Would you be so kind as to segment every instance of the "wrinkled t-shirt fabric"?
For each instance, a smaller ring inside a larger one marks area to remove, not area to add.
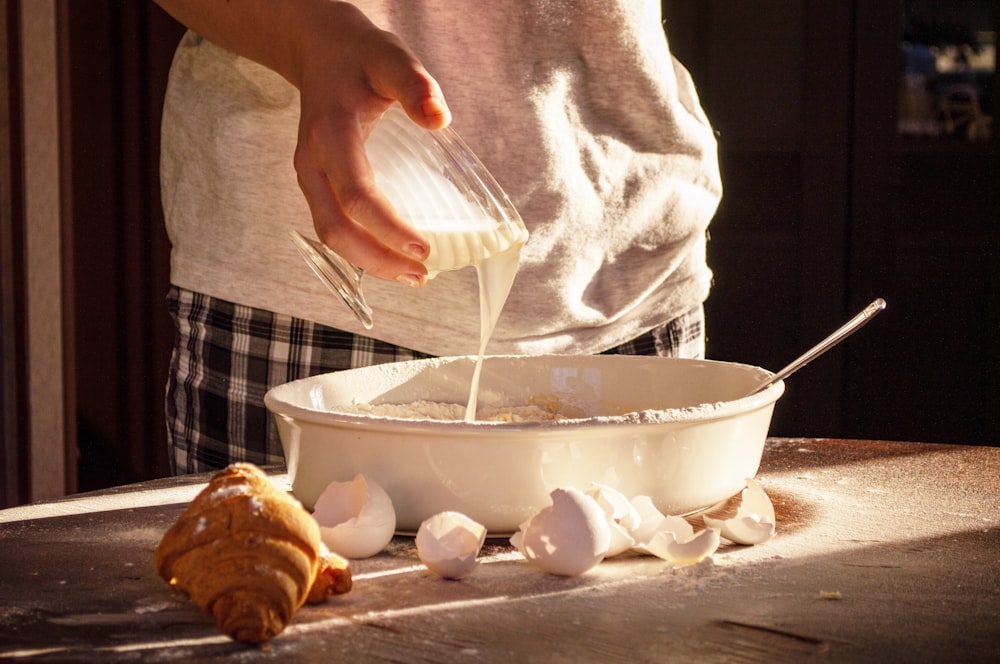
[[[446,0],[402,2],[372,0],[355,2],[379,27],[396,33],[409,45],[440,84],[453,115],[453,126],[507,191],[530,231],[514,284],[487,350],[492,354],[593,353],[618,345],[701,304],[708,295],[712,274],[706,262],[707,228],[722,195],[715,138],[687,70],[670,55],[658,1]],[[171,244],[171,282],[178,286],[230,301],[310,320],[435,355],[477,353],[480,333],[477,276],[473,268],[442,273],[419,289],[367,277],[364,288],[376,325],[367,331],[310,271],[287,236],[290,228],[313,238],[312,222],[293,167],[299,108],[298,90],[276,73],[188,32],[178,47],[171,70],[163,113],[161,172],[164,211]]]

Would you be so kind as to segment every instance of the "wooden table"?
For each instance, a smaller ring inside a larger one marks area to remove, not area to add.
[[[1000,448],[910,443],[811,439],[770,439],[758,477],[776,505],[779,532],[771,542],[755,547],[726,546],[700,565],[676,569],[655,558],[631,554],[608,560],[584,576],[561,579],[532,569],[502,540],[487,542],[479,570],[462,581],[444,581],[428,573],[416,557],[412,539],[399,537],[378,557],[352,562],[355,590],[324,605],[302,608],[287,630],[263,649],[242,646],[218,634],[212,622],[152,573],[152,553],[161,536],[207,479],[203,476],[164,479],[0,512],[0,661],[222,661],[572,662],[757,661],[1000,662]],[[274,480],[287,488],[287,478],[279,474]]]

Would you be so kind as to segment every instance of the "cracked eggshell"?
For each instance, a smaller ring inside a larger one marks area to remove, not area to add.
[[[696,564],[717,550],[721,540],[719,531],[713,528],[707,528],[697,534],[693,534],[693,528],[683,519],[679,517],[667,517],[664,528],[660,530],[647,542],[642,545],[650,553],[676,566],[684,566]],[[685,529],[681,524],[687,525]]]
[[[657,531],[662,521],[666,518],[655,506],[649,496],[641,495],[632,499],[631,504],[638,515],[639,519],[638,523],[632,530],[631,534],[637,545],[640,545],[651,538]]]
[[[747,486],[741,493],[736,515],[728,519],[722,519],[705,516],[703,519],[707,527],[718,529],[722,536],[738,544],[751,545],[761,544],[768,541],[774,536],[776,528],[776,519],[773,504],[759,483],[752,479],[746,479]]]
[[[388,495],[379,485],[359,474],[350,482],[331,482],[316,501],[313,516],[320,527],[321,537],[330,550],[346,558],[358,559],[370,557],[382,551],[392,539],[396,525],[395,511]]]
[[[422,522],[415,537],[415,542],[419,558],[429,570],[441,577],[449,579],[459,579],[471,573],[477,565],[477,557],[486,537],[487,531],[485,527],[461,513],[448,511],[437,514]]]
[[[641,521],[640,514],[624,494],[608,486],[595,482],[586,494],[594,499],[603,510],[606,516],[610,530],[611,538],[610,545],[605,557],[611,557],[622,553],[637,545],[632,533]]]
[[[582,574],[600,563],[607,553],[611,539],[611,532],[604,511],[596,501],[578,489],[569,487],[556,489],[551,492],[552,505],[543,509],[521,525],[510,541],[530,563],[549,573],[564,576],[572,576]]]
[[[721,541],[719,531],[713,528],[707,528],[696,535],[693,526],[681,517],[663,515],[653,504],[649,496],[638,496],[631,502],[640,514],[641,522],[633,532],[633,537],[637,540],[639,549],[656,556],[676,566],[684,566],[697,563],[716,551]]]

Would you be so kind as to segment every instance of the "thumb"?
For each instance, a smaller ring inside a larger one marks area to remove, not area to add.
[[[446,127],[451,122],[451,113],[439,89],[436,94],[419,98],[416,102],[399,100],[408,114],[414,121],[428,129],[440,129]]]
[[[398,101],[411,119],[417,124],[427,129],[440,129],[445,127],[451,122],[451,113],[438,83],[405,45],[397,44],[397,48],[390,51],[385,58],[377,59],[370,63],[369,82],[376,94],[388,99]]]
[[[437,82],[418,64],[410,73],[406,80],[400,81],[389,97],[398,100],[410,119],[424,128],[434,130],[447,127],[451,120],[451,113]]]

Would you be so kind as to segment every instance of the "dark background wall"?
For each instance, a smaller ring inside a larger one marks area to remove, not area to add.
[[[890,307],[866,329],[792,378],[776,412],[771,434],[783,436],[855,437],[984,444],[1000,443],[997,421],[1000,311],[998,138],[972,143],[960,137],[925,138],[899,137],[897,130],[902,3],[717,0],[665,0],[666,27],[676,54],[692,71],[709,114],[718,128],[726,197],[711,230],[710,257],[717,277],[708,305],[708,354],[710,358],[746,362],[777,370],[879,295],[887,299]],[[162,304],[168,278],[168,244],[163,230],[157,176],[159,114],[170,57],[182,29],[151,2],[60,2],[60,29],[65,72],[63,108],[72,249],[72,369],[81,490],[167,474],[161,397],[173,331]],[[956,18],[998,24],[995,3],[955,2]],[[987,85],[995,97],[996,76]]]
[[[886,297],[890,309],[837,352],[818,360],[788,382],[788,395],[779,405],[771,432],[778,435],[842,436],[991,444],[998,443],[1000,309],[998,136],[971,144],[962,132],[934,139],[898,135],[902,16],[931,25],[936,38],[998,28],[1000,7],[996,2],[702,2],[666,1],[667,32],[700,83],[706,108],[720,130],[722,168],[728,193],[713,227],[711,250],[717,272],[717,286],[708,303],[710,353],[714,358],[745,361],[776,369],[877,296]],[[998,79],[994,74],[983,83],[982,98],[992,114]]]

